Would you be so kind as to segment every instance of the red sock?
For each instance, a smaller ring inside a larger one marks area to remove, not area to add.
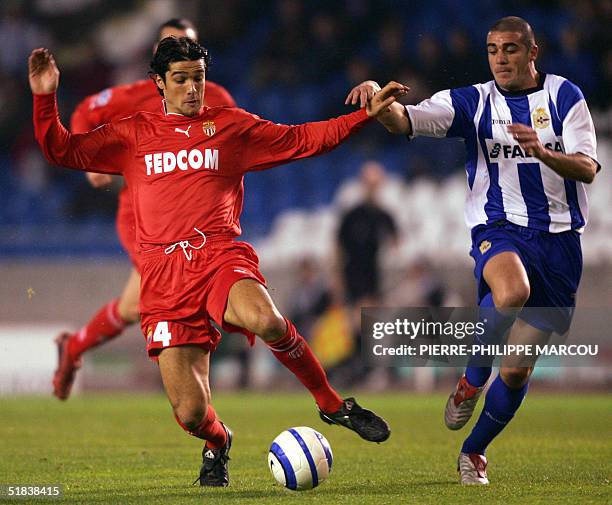
[[[221,423],[218,419],[216,412],[212,406],[208,404],[206,416],[195,431],[190,431],[180,420],[175,414],[175,418],[178,424],[188,433],[193,436],[206,440],[206,446],[209,448],[218,449],[224,446],[227,440],[227,434]]]
[[[298,378],[311,393],[320,409],[329,413],[337,411],[342,406],[342,400],[328,382],[325,372],[320,363],[305,340],[298,332],[292,322],[286,319],[287,331],[285,335],[276,341],[268,344],[275,357]]]
[[[110,302],[100,309],[90,321],[78,332],[71,336],[68,345],[68,352],[73,359],[78,358],[81,354],[90,349],[121,334],[125,327],[129,324],[121,318],[118,312],[118,299]]]

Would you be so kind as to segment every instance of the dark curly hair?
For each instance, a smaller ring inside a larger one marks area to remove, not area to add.
[[[210,67],[211,62],[208,50],[196,42],[186,37],[177,38],[175,37],[167,37],[160,41],[150,65],[149,76],[153,79],[155,75],[159,75],[165,83],[165,75],[168,70],[171,63],[179,61],[194,61],[202,59],[206,70]],[[159,93],[163,96],[162,90],[158,89]]]

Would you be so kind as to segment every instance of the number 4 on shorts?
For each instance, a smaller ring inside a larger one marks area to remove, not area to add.
[[[169,345],[171,338],[171,334],[168,328],[168,322],[164,321],[157,323],[155,331],[153,335],[153,342],[162,342],[163,347],[167,347]]]

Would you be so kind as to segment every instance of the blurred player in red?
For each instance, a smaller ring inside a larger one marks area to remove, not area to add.
[[[133,265],[133,269],[120,297],[110,301],[98,310],[91,320],[76,333],[62,332],[56,339],[58,347],[58,366],[53,378],[54,395],[64,401],[70,394],[76,372],[81,365],[81,357],[83,353],[120,335],[126,327],[139,321],[140,270],[139,257],[136,251],[135,218],[128,186],[124,185],[119,195],[116,223],[116,229],[122,245],[128,253]],[[163,112],[163,102],[155,84],[151,79],[144,79],[134,83],[106,89],[95,95],[88,96],[78,105],[71,118],[71,132],[76,133],[85,133],[103,125],[141,111],[159,113]],[[198,37],[194,25],[187,19],[171,19],[159,26],[157,42],[169,36],[186,37],[197,41]],[[236,105],[230,94],[221,86],[207,80],[205,86],[205,104],[211,107]],[[95,187],[102,187],[112,183],[112,176],[107,174],[86,173],[90,183]]]
[[[391,434],[386,422],[371,411],[361,408],[353,398],[342,400],[329,384],[323,368],[295,326],[280,314],[267,291],[255,251],[249,244],[235,240],[241,233],[239,218],[242,210],[244,174],[330,151],[391,105],[408,88],[391,82],[369,101],[366,108],[331,120],[292,126],[276,124],[237,108],[204,106],[205,75],[209,60],[207,50],[192,40],[172,37],[161,40],[151,64],[152,76],[165,100],[165,114],[139,113],[84,134],[72,135],[60,124],[55,94],[59,83],[59,71],[47,49],[34,50],[29,60],[29,78],[34,100],[34,126],[37,140],[49,162],[76,169],[123,175],[130,187],[136,222],[136,241],[141,260],[141,328],[146,338],[149,356],[158,362],[164,386],[178,422],[189,433],[205,440],[199,479],[201,486],[228,486],[228,462],[233,433],[220,421],[210,403],[209,360],[221,336],[210,320],[231,332],[240,331],[252,341],[257,334],[281,363],[291,371],[314,396],[322,421],[352,429],[367,441],[382,442]]]

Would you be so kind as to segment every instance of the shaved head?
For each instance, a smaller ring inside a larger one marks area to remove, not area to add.
[[[515,16],[507,16],[496,21],[491,27],[488,33],[495,32],[512,32],[520,34],[520,41],[529,49],[536,45],[534,33],[528,22],[522,18]]]

